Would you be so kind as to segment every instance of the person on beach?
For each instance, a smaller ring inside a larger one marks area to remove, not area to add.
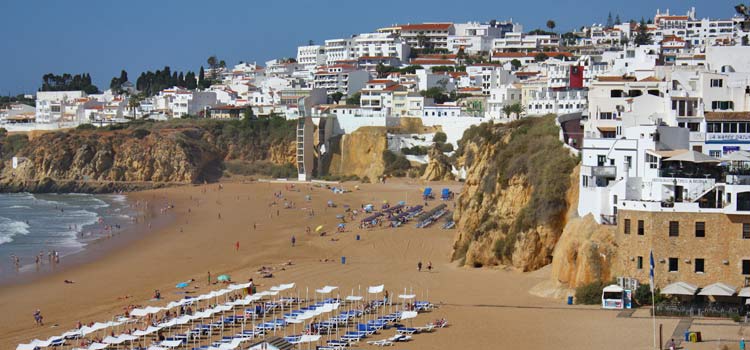
[[[235,250],[238,251],[239,251],[240,246],[240,242],[238,241],[236,241],[235,246]]]
[[[292,247],[294,247],[296,243],[296,238],[294,235],[291,237],[291,241]]]
[[[422,266],[423,266],[421,261],[419,261],[417,265],[418,268],[418,272],[421,272]]]
[[[429,261],[427,266],[428,272],[431,272],[432,268],[432,264],[431,261]]]
[[[208,278],[208,285],[211,285],[211,274],[209,270],[207,274]]]
[[[34,317],[36,325],[43,326],[43,317],[39,308],[34,313]]]

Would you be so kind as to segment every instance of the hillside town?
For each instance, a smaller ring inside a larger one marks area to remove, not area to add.
[[[123,72],[106,91],[90,90],[90,76],[45,76],[45,85],[33,96],[23,96],[36,104],[10,103],[0,113],[0,124],[8,130],[48,130],[88,124],[103,126],[138,119],[168,120],[174,118],[242,119],[275,116],[298,121],[298,179],[309,181],[314,162],[325,156],[328,138],[350,133],[363,126],[396,126],[403,117],[420,118],[424,126],[439,125],[454,145],[468,127],[488,121],[505,123],[524,118],[554,114],[561,129],[561,139],[573,154],[582,157],[578,215],[592,215],[598,224],[617,226],[619,246],[632,280],[648,280],[647,259],[652,246],[657,256],[671,256],[657,261],[657,281],[661,286],[679,281],[701,286],[719,282],[742,286],[750,284],[750,257],[740,258],[750,247],[750,19],[744,8],[726,19],[700,18],[694,7],[682,15],[659,9],[649,20],[623,21],[610,15],[606,24],[593,24],[568,33],[555,32],[555,21],[548,21],[546,30],[525,31],[520,22],[493,20],[486,22],[396,24],[353,35],[298,46],[295,57],[279,58],[262,63],[244,62],[231,66],[212,55],[198,74],[163,70],[143,74],[134,82]],[[421,144],[417,141],[398,139],[394,150]],[[79,90],[60,90],[73,85],[87,87]],[[425,163],[428,155],[408,159]],[[315,128],[323,130],[313,138]]]

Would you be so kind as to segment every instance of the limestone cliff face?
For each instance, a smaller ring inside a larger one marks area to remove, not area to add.
[[[100,192],[94,188],[101,187],[103,192],[112,189],[112,183],[121,183],[121,187],[127,188],[140,187],[151,187],[147,183],[191,183],[206,180],[213,180],[218,172],[223,154],[218,148],[201,141],[201,132],[196,129],[144,135],[136,135],[128,131],[104,133],[95,132],[59,133],[46,134],[35,138],[18,154],[25,159],[16,170],[6,165],[0,175],[0,189],[7,191],[22,190],[37,192],[57,191],[59,186],[76,191],[76,186],[85,191]]]
[[[459,144],[458,167],[464,166],[468,174],[462,191],[458,196],[454,218],[457,223],[458,232],[454,244],[453,260],[464,259],[465,265],[476,267],[503,264],[513,266],[524,271],[535,270],[552,262],[553,251],[566,223],[565,214],[570,206],[567,200],[571,174],[576,162],[563,147],[557,137],[557,131],[552,118],[531,118],[505,125],[484,124],[467,130]]]
[[[0,135],[0,157],[5,161],[0,174],[0,191],[9,192],[21,191],[40,192],[106,192],[158,187],[173,184],[196,183],[216,180],[221,176],[224,160],[259,161],[286,164],[294,162],[295,152],[293,140],[294,125],[283,121],[259,121],[255,124],[241,124],[237,122],[190,121],[161,124],[115,130],[75,130],[37,135],[32,139]],[[9,165],[11,156],[19,156],[23,160],[15,170]]]
[[[609,281],[613,276],[614,264],[616,251],[615,236],[615,226],[598,225],[590,214],[582,218],[577,215],[578,198],[579,190],[577,182],[580,169],[578,166],[572,177],[571,189],[567,200],[571,204],[567,216],[567,223],[553,252],[554,258],[552,264],[552,280],[561,285],[573,288],[596,281]]]
[[[452,167],[450,159],[434,144],[430,149],[428,153],[429,161],[421,180],[432,181],[453,180]]]
[[[352,133],[340,136],[340,138],[333,141],[329,156],[326,173],[332,175],[356,175],[360,177],[367,177],[373,181],[383,174],[385,168],[383,160],[383,151],[387,149],[387,144],[386,129],[383,127],[360,127]]]

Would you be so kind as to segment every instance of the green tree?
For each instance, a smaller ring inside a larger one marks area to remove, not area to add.
[[[243,122],[248,123],[250,123],[252,120],[257,119],[254,114],[252,107],[247,107],[243,110],[242,115],[243,113]]]
[[[336,104],[338,104],[343,97],[345,95],[341,92],[338,91],[330,95],[331,101]]]
[[[621,25],[622,23],[622,22],[620,18],[619,14],[617,14],[614,23],[616,25]]]
[[[417,34],[416,38],[418,47],[423,49],[427,49],[428,44],[428,40],[424,33],[421,32]]]
[[[606,28],[612,28],[613,26],[613,19],[612,14],[613,13],[609,12],[606,23]]]
[[[554,32],[556,25],[555,21],[554,21],[550,19],[546,23],[547,28]]]
[[[645,21],[642,18],[636,35],[633,40],[634,44],[639,45],[649,45],[653,43],[652,34],[648,32],[648,27]]]
[[[353,94],[346,99],[346,104],[349,105],[360,105],[361,92],[357,92]]]
[[[545,53],[541,52],[537,54],[536,54],[534,58],[536,62],[542,62],[547,60],[548,58],[548,57]]]
[[[513,68],[513,70],[518,70],[522,65],[521,61],[517,59],[514,59],[510,61],[510,63]]]
[[[214,54],[207,59],[207,63],[210,69],[214,70],[215,69],[218,67],[218,60],[216,56]]]
[[[445,143],[447,140],[447,135],[443,132],[436,132],[434,136],[432,141],[435,143]]]
[[[224,60],[220,60],[218,66],[221,68],[226,68],[226,62]]]

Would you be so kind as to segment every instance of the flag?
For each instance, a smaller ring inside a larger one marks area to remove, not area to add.
[[[651,292],[654,292],[655,287],[654,286],[654,262],[653,251],[651,251],[650,254],[650,277],[649,275],[650,281],[650,286]]]

